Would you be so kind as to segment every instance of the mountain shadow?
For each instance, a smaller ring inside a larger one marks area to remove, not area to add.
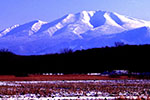
[[[106,11],[99,11],[97,12],[91,17],[90,22],[93,26],[94,28],[98,27],[102,25],[104,25],[104,24],[106,20],[104,16],[105,12]]]

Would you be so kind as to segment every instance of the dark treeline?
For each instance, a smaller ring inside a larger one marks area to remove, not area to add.
[[[108,71],[120,69],[123,69],[135,72],[150,72],[149,68],[150,66],[150,45],[122,45],[124,46],[109,47],[101,48],[97,48],[72,52],[71,50],[64,49],[66,50],[61,54],[52,54],[37,56],[22,56],[16,55],[6,50],[1,50],[0,55],[0,66],[1,68],[0,73],[3,74],[9,74],[38,73],[87,73],[98,72],[96,73],[102,72],[108,70]]]

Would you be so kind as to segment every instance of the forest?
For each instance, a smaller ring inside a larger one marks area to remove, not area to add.
[[[134,72],[150,72],[149,68],[150,66],[150,45],[147,44],[143,45],[124,45],[118,44],[120,45],[115,44],[117,45],[113,47],[108,47],[108,46],[100,48],[96,48],[84,50],[78,50],[73,52],[73,50],[69,49],[66,48],[61,54],[51,54],[41,55],[23,56],[17,55],[6,49],[1,49],[0,52],[0,65],[1,71],[0,69],[0,74],[12,74],[41,73],[91,73],[95,72],[98,73],[106,71],[119,70],[123,70],[121,69],[128,70]]]

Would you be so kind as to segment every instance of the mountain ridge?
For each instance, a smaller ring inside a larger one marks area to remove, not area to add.
[[[84,11],[74,14],[68,14],[62,17],[51,22],[45,22],[40,20],[36,20],[22,25],[15,25],[9,28],[0,31],[0,48],[3,49],[3,48],[8,49],[13,52],[20,55],[38,55],[50,53],[58,53],[62,50],[66,48],[68,48],[74,50],[78,50],[98,47],[109,46],[114,46],[115,41],[116,42],[124,42],[128,44],[137,44],[142,43],[140,44],[150,43],[149,32],[150,26],[150,21],[146,21],[126,16],[121,15],[117,13],[113,12],[103,11],[100,10],[96,11]],[[137,37],[136,37],[135,33],[139,33]],[[120,35],[122,34],[128,34],[126,35]],[[134,37],[136,39],[131,39]],[[138,37],[141,36],[142,38]]]

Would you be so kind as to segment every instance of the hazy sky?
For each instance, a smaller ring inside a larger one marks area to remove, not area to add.
[[[117,13],[133,17],[150,21],[150,0],[0,0],[0,30],[11,26],[17,24],[24,24],[24,23],[38,19],[49,22],[65,15],[66,14],[71,13],[75,13],[79,12],[83,10],[103,10],[117,12]]]

